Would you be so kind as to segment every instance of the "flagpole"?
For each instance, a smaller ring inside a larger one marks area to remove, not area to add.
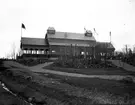
[[[21,46],[22,48],[21,44],[22,34],[22,23],[21,25],[21,34],[20,45],[20,51],[22,51]],[[19,51],[19,57],[21,55]]]
[[[20,42],[21,44],[22,34],[22,23],[21,25],[21,37]]]
[[[22,37],[22,25],[21,27],[21,39]]]
[[[111,42],[111,30],[110,32],[110,44]]]

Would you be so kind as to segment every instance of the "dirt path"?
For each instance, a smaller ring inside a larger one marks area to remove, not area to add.
[[[41,64],[34,66],[30,67],[24,66],[18,63],[11,61],[6,61],[5,64],[7,66],[13,66],[13,64],[17,66],[15,67],[20,67],[31,70],[31,71],[41,73],[48,73],[60,75],[67,76],[76,77],[91,78],[99,78],[103,79],[116,80],[120,80],[124,78],[125,78],[125,76],[117,75],[89,75],[74,73],[70,73],[58,71],[51,70],[45,69],[42,68],[44,67],[53,63],[54,62],[52,62]],[[134,82],[135,82],[135,77],[131,76],[129,77],[132,77]]]
[[[118,67],[121,67],[126,70],[129,71],[135,72],[135,67],[126,63],[123,62],[119,60],[110,60],[112,63]]]
[[[70,73],[58,71],[51,70],[40,68],[32,68],[31,66],[30,70],[34,72],[47,73],[55,74],[60,75],[66,76],[77,77],[90,78],[98,78],[105,79],[116,80],[120,80],[124,78],[125,78],[125,76],[117,75],[89,75],[74,73]],[[135,78],[133,76],[129,76],[132,77],[134,82],[135,82]]]

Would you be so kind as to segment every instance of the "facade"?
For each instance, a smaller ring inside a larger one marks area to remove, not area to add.
[[[82,33],[76,33],[62,32],[54,31],[56,30],[52,28],[48,28],[46,36],[45,40],[46,39],[48,41],[50,54],[53,55],[57,56],[66,55],[70,55],[77,56],[82,54],[87,55],[91,54],[92,56],[92,47],[95,47],[96,43],[96,41],[94,37],[91,32],[87,33],[83,34],[85,33],[80,34]]]
[[[115,48],[114,47],[111,43],[107,42],[97,42],[96,45],[95,49],[95,53],[97,60],[99,58],[100,59],[105,57],[106,56],[110,58],[110,57],[114,55]]]
[[[21,48],[23,52],[22,56],[25,57],[50,57],[48,56],[56,57],[65,55],[69,56],[67,55],[77,56],[84,55],[85,58],[87,55],[91,56],[95,56],[98,52],[98,54],[102,52],[102,50],[103,50],[101,46],[105,46],[103,45],[105,44],[97,42],[99,43],[97,43],[91,31],[87,31],[84,33],[79,33],[63,32],[59,32],[54,29],[55,28],[49,27],[45,36],[45,38],[30,38],[22,37],[21,40]],[[108,50],[108,51],[113,52],[115,50],[112,44],[108,45],[108,47],[106,48],[110,49],[111,46],[114,50]]]

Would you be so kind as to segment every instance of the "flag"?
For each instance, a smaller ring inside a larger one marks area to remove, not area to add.
[[[110,32],[110,37],[111,35],[111,30]]]
[[[95,29],[94,27],[93,29],[96,34],[97,36],[98,34]]]
[[[26,29],[24,24],[22,22],[22,26],[20,26],[24,29]]]
[[[94,30],[96,33],[95,27]]]

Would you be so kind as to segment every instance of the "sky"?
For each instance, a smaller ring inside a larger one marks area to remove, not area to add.
[[[135,0],[0,0],[0,49],[1,49],[0,53],[0,57],[5,57],[11,53],[13,48],[13,46],[16,50],[17,53],[18,51],[20,46],[21,32],[21,26],[22,22],[25,26],[26,30],[22,29],[22,36],[25,37],[29,37],[44,38],[48,27],[54,27],[56,31],[69,32],[84,33],[84,27],[89,30],[93,32],[93,28],[95,28],[98,35],[94,34],[95,37],[97,41],[105,42],[105,41],[109,42],[110,40],[109,32],[111,31],[111,40],[116,50],[121,50],[126,44],[130,47],[133,47],[135,44],[135,28],[134,30],[135,24]]]

